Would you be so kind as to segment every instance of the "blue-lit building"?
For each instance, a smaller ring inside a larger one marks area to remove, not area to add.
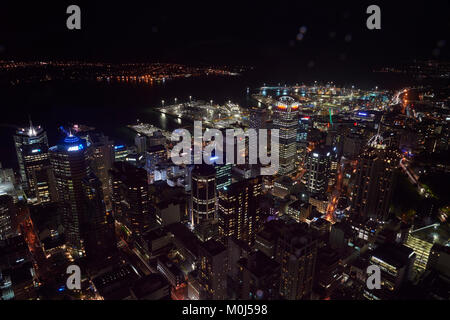
[[[65,234],[66,244],[73,249],[80,255],[82,255],[82,234],[83,214],[85,211],[85,197],[83,184],[83,180],[88,177],[90,173],[89,162],[89,156],[87,150],[88,145],[86,141],[70,133],[61,143],[49,149],[50,159],[55,179],[60,209],[62,217]]]

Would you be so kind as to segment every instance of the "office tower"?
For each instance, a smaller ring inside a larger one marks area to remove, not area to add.
[[[299,104],[292,97],[286,96],[282,96],[277,102],[273,109],[273,129],[279,129],[279,169],[278,174],[285,175],[295,172],[295,163],[297,151],[296,138],[297,140],[298,114]]]
[[[83,246],[82,245],[82,227],[85,211],[85,192],[82,181],[88,176],[90,172],[87,145],[86,141],[70,133],[62,142],[54,146],[49,149],[50,157],[56,184],[60,209],[62,216],[65,235],[67,245],[77,251],[78,255],[82,255]]]
[[[259,107],[252,107],[251,109],[250,107],[250,112],[249,127],[253,129],[265,129],[267,126],[266,121],[267,123],[268,117],[268,113],[267,109]]]
[[[4,239],[9,236],[15,233],[14,226],[16,211],[12,197],[8,195],[0,195],[0,240]]]
[[[227,188],[231,185],[232,177],[232,165],[231,163],[227,163],[225,164],[214,164],[214,166],[216,170],[216,188],[218,192]]]
[[[148,191],[147,173],[143,168],[138,168],[126,162],[116,162],[110,172],[113,189],[113,210],[116,217],[128,226],[131,230],[137,234],[141,234],[148,230],[156,220],[155,214],[152,212],[150,202]]]
[[[412,269],[416,255],[414,250],[403,245],[396,245],[388,244],[379,246],[369,253],[369,263],[378,266],[381,271],[381,289],[375,290],[366,290],[363,294],[369,299],[374,299],[376,300],[393,298],[406,282],[412,278]]]
[[[259,231],[260,219],[260,204],[262,196],[262,178],[260,176],[256,178],[235,182],[225,189],[219,192],[219,203],[218,207],[219,223],[219,235],[225,244],[228,237],[234,237],[245,242],[249,245],[253,245],[255,240],[255,234]]]
[[[146,151],[147,147],[147,137],[138,133],[135,137],[134,141],[137,148],[137,152],[139,153],[143,153]]]
[[[40,126],[34,127],[30,121],[30,128],[22,128],[16,131],[14,138],[15,145],[19,168],[20,175],[25,188],[28,188],[28,177],[26,172],[25,167],[23,156],[23,148],[26,146],[30,146],[31,150],[40,148],[43,146],[48,146],[48,141],[46,133]]]
[[[167,159],[167,151],[164,145],[154,145],[149,147],[148,146],[146,153],[146,167],[148,171],[152,171],[160,164],[166,161]]]
[[[195,165],[191,173],[191,197],[190,201],[191,213],[191,224],[195,227],[204,222],[215,219],[216,211],[216,169],[211,165],[201,164],[199,165]]]
[[[241,293],[241,286],[240,271],[241,267],[238,262],[243,258],[247,258],[253,250],[248,244],[234,237],[228,239],[226,246],[228,257],[227,284],[228,299],[235,299],[240,297]]]
[[[107,209],[110,209],[111,205],[111,187],[109,181],[109,170],[111,169],[114,162],[114,143],[106,136],[102,133],[93,132],[89,134],[89,140],[91,144],[90,148],[91,150],[91,157],[90,166],[95,175],[97,176],[101,183],[104,197]]]
[[[115,236],[114,219],[111,212],[106,211],[101,181],[91,172],[90,175],[82,180],[84,190],[85,202],[85,209],[83,227],[84,245],[87,259],[91,262],[94,262],[99,265],[109,259],[116,254],[117,248]]]
[[[211,239],[201,244],[199,250],[198,280],[201,289],[200,298],[206,300],[225,300],[227,297],[227,286],[226,282],[227,264],[227,250],[221,243]]]
[[[158,145],[165,145],[166,143],[166,138],[162,133],[160,130],[155,130],[151,135],[147,137],[147,147]]]
[[[326,193],[331,176],[332,170],[331,170],[333,154],[332,148],[322,145],[317,147],[313,150],[307,155],[306,160],[305,167],[306,171],[304,179],[305,179],[305,185],[308,192],[312,195],[323,195]]]
[[[349,159],[353,159],[359,155],[361,150],[364,145],[363,140],[364,142],[364,137],[357,133],[351,132],[344,137],[343,148],[343,156]]]
[[[408,233],[405,245],[406,246],[414,250],[416,254],[415,268],[419,273],[425,270],[429,261],[430,256],[434,241],[432,238],[424,237],[420,232],[416,232],[412,231],[412,232]]]
[[[114,161],[117,162],[121,161],[125,161],[125,158],[132,152],[124,145],[115,145],[114,148]]]
[[[310,116],[302,115],[299,116],[298,124],[296,140],[297,146],[297,158],[296,160],[299,165],[303,163],[305,161],[307,153],[308,153],[308,149],[307,149],[309,144],[308,139],[308,134],[311,124],[312,121]]]
[[[318,245],[318,241],[312,236],[310,231],[302,224],[294,224],[292,225],[286,225],[283,229],[278,239],[276,251],[276,261],[281,265],[280,296],[285,299],[290,300],[310,299],[312,291]]]
[[[398,153],[395,149],[381,145],[369,146],[357,159],[357,168],[355,176],[355,187],[352,193],[352,208],[356,214],[366,218],[372,218],[384,221],[389,218],[389,208],[393,190],[394,189],[396,169],[400,158]]]
[[[239,298],[243,300],[276,300],[279,296],[280,264],[266,256],[265,254],[259,251],[254,251],[247,257],[242,258],[238,261],[239,271]]]
[[[16,182],[13,169],[9,168],[3,168],[2,164],[0,162],[0,184],[5,183],[10,183],[14,185]]]
[[[34,127],[30,122],[30,127],[25,129],[19,129],[14,136],[15,145],[19,167],[23,187],[29,199],[34,202],[43,203],[56,200],[56,191],[48,153],[48,141],[46,133],[41,127]]]
[[[287,215],[289,216],[297,222],[304,222],[308,219],[311,214],[312,210],[312,205],[309,203],[305,202],[301,200],[296,200],[289,204],[287,208]]]

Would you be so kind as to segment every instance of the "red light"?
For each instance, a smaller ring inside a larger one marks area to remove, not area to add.
[[[357,126],[357,123],[355,121],[354,126]]]

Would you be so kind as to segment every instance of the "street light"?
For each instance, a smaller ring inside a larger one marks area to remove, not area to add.
[[[163,100],[161,100],[162,106],[164,106],[165,101]]]

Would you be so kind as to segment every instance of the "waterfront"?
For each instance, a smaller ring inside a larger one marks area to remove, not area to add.
[[[11,135],[17,126],[27,125],[29,115],[35,124],[41,124],[46,127],[51,141],[56,142],[61,135],[58,129],[62,124],[77,123],[93,126],[107,134],[118,143],[133,143],[134,132],[126,126],[138,121],[151,124],[164,130],[171,131],[177,128],[189,126],[192,122],[168,115],[164,116],[154,108],[161,107],[163,99],[168,104],[173,104],[176,98],[178,102],[188,102],[190,95],[192,100],[214,101],[214,103],[223,104],[230,100],[244,107],[256,104],[251,95],[254,91],[265,83],[277,85],[281,78],[269,70],[262,70],[249,72],[237,77],[218,77],[220,76],[179,79],[162,83],[157,83],[152,86],[132,84],[115,83],[109,84],[100,82],[79,82],[67,81],[26,84],[8,88],[4,87],[0,88],[0,108],[7,108],[8,112],[0,120],[0,152],[8,155],[4,161],[4,166],[14,165],[15,161],[14,147]],[[367,86],[373,83],[382,83],[386,87],[395,88],[392,81],[385,81],[386,75],[368,73],[364,78],[373,80],[366,82]],[[302,77],[297,76],[293,72],[285,77],[285,83],[292,84],[303,81],[308,82],[314,79],[306,74]],[[341,79],[340,83],[344,85],[350,85]],[[251,88],[248,95],[247,87]]]

